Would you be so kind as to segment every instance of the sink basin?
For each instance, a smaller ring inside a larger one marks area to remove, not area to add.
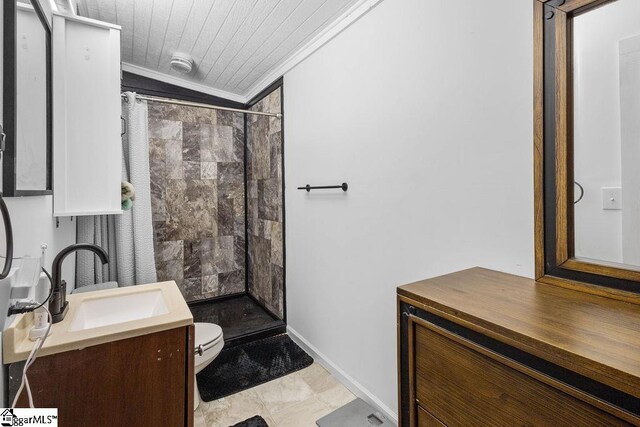
[[[125,294],[125,295],[114,295],[92,298],[81,301],[77,307],[76,314],[70,323],[69,331],[76,331],[89,329],[153,317],[169,313],[162,291],[158,289],[148,291]]]
[[[60,322],[52,325],[51,334],[38,353],[39,357],[56,354],[155,333],[192,325],[193,317],[180,290],[174,281],[162,282],[94,291],[67,295],[69,309],[65,318]],[[34,315],[23,314],[14,316],[10,323],[2,332],[2,363],[7,364],[26,360],[32,352],[34,343],[29,338],[29,332],[33,326]],[[9,293],[9,286],[0,287],[0,297],[3,291],[8,299]]]

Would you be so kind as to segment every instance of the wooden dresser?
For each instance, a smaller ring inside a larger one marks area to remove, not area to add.
[[[640,305],[602,297],[537,282],[533,280],[480,268],[475,268],[398,287],[399,404],[400,426],[581,426],[640,425]]]

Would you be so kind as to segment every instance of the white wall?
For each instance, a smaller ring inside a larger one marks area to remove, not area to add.
[[[532,103],[532,1],[497,0],[489,4],[472,0],[386,0],[285,76],[285,105],[286,242],[288,323],[290,327],[396,414],[396,286],[477,265],[527,276],[533,276]],[[296,190],[295,186],[336,184],[345,181],[351,186],[345,195],[340,190],[308,193]]]
[[[53,259],[62,248],[74,243],[76,239],[75,218],[71,222],[70,218],[60,218],[60,227],[56,228],[55,219],[52,215],[52,196],[39,196],[35,197],[13,198],[4,198],[12,220],[14,240],[14,257],[20,257],[26,255],[33,257],[39,257],[41,253],[41,244],[45,242],[48,246],[45,258],[45,266],[50,272]],[[75,256],[71,255],[64,261],[63,270],[63,278],[68,282],[68,292],[73,289],[75,274]],[[5,240],[4,228],[0,220],[0,254],[4,256]],[[5,306],[6,301],[0,301],[0,307]]]
[[[52,196],[40,196],[36,197],[16,198],[4,198],[11,217],[14,239],[14,257],[20,257],[26,255],[34,257],[39,257],[41,253],[41,243],[49,244],[45,259],[45,264],[49,270],[53,259],[59,250],[66,246],[75,242],[75,222],[70,222],[68,218],[62,219],[58,229],[55,225],[55,221],[52,216]],[[69,256],[63,268],[63,278],[68,281],[69,290],[73,289],[75,266],[75,257]],[[2,220],[0,220],[0,255],[5,256],[5,234]],[[0,374],[0,402],[6,403],[6,392],[4,384],[3,370]],[[0,292],[0,309],[6,311],[8,307],[8,293]],[[0,263],[0,269],[4,263],[3,259]]]
[[[575,205],[575,252],[578,256],[614,262],[623,262],[622,210],[603,210],[602,187],[622,187],[621,165],[622,161],[621,137],[619,41],[640,33],[638,18],[640,11],[640,0],[620,0],[578,16],[574,21],[574,178],[585,188],[584,198]],[[623,200],[628,197],[630,203],[635,194],[623,188]]]

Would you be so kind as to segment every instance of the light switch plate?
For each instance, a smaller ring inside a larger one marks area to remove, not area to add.
[[[602,192],[603,210],[622,210],[622,187],[602,187]]]

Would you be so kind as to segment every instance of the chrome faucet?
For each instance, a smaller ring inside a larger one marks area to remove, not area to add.
[[[57,323],[63,320],[68,310],[68,303],[66,300],[66,281],[62,280],[61,274],[62,268],[62,264],[67,255],[80,250],[88,250],[94,252],[100,259],[103,265],[109,262],[109,257],[105,250],[99,246],[92,244],[80,243],[71,245],[61,250],[54,259],[52,267],[52,282],[51,286],[53,287],[51,298],[49,302],[49,309],[51,313],[53,323]]]

